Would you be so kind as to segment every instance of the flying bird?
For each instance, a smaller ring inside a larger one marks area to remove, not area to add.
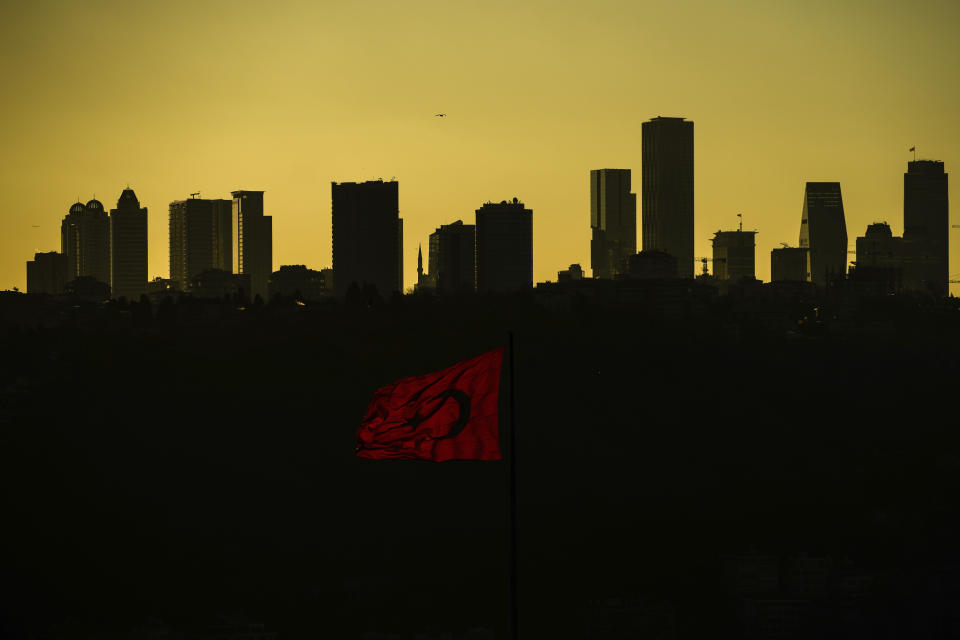
[[[434,117],[444,117],[447,115],[444,113],[439,113],[434,115],[436,116]]]

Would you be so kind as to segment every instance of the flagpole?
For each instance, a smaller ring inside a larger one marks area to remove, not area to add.
[[[518,510],[517,469],[517,430],[515,406],[514,333],[509,330],[509,369],[510,377],[509,399],[510,421],[509,474],[510,509],[509,524],[510,581],[510,592],[509,639],[518,640],[519,619],[518,604]]]

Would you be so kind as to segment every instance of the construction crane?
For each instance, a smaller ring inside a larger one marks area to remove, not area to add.
[[[701,276],[709,276],[707,264],[709,260],[711,262],[715,259],[704,257],[695,257],[695,261],[700,261],[702,264],[702,271]]]
[[[192,198],[197,198],[200,196],[200,192],[193,192],[195,193],[191,193],[190,196]]]

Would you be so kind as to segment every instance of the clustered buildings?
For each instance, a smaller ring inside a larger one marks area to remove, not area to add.
[[[302,265],[286,265],[273,272],[272,217],[264,214],[264,191],[233,190],[231,199],[200,199],[198,193],[169,204],[169,279],[147,280],[147,212],[131,188],[124,189],[109,216],[98,199],[72,205],[61,223],[61,252],[38,253],[27,264],[28,293],[92,292],[102,297],[135,299],[146,293],[187,292],[212,298],[240,293],[263,298],[277,294],[315,298],[328,295],[345,296],[352,287],[374,288],[381,296],[403,291],[403,220],[400,216],[398,181],[331,182],[332,222],[332,268],[315,271]],[[698,261],[704,266],[700,277],[719,284],[755,279],[756,231],[739,229],[714,233],[712,258],[694,256],[694,123],[683,118],[657,116],[642,124],[642,171],[641,226],[642,251],[637,252],[637,197],[631,190],[631,169],[591,169],[589,176],[592,280],[645,278],[691,279]],[[771,251],[771,279],[830,287],[846,279],[873,284],[888,292],[922,292],[944,297],[948,290],[948,176],[941,161],[913,160],[904,176],[904,235],[895,238],[886,222],[871,224],[856,243],[854,266],[847,270],[849,248],[840,183],[808,182],[805,187],[797,246],[784,245]],[[500,292],[533,288],[533,211],[516,199],[483,203],[470,225],[461,220],[439,226],[429,237],[427,267],[424,272],[422,246],[418,256],[416,291],[446,294],[461,291]],[[579,264],[558,273],[558,283],[586,280]],[[707,262],[713,262],[713,275],[708,275]]]

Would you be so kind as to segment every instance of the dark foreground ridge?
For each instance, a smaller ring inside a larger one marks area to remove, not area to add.
[[[507,493],[503,463],[369,462],[353,457],[356,429],[374,390],[399,378],[434,371],[504,344],[507,330],[515,331],[520,459],[521,632],[525,638],[948,638],[960,632],[957,479],[960,470],[954,401],[960,353],[960,309],[955,299],[782,296],[747,287],[724,296],[666,298],[654,293],[586,299],[569,292],[507,296],[396,297],[384,302],[373,294],[315,303],[278,298],[266,304],[195,300],[104,304],[0,294],[0,479],[4,525],[0,529],[0,636],[7,638],[505,638],[507,608]]]

